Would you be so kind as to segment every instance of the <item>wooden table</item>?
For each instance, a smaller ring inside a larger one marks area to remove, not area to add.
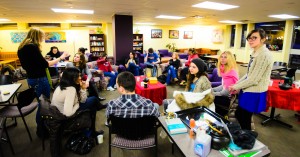
[[[195,137],[191,138],[188,133],[182,134],[170,135],[167,128],[165,120],[166,116],[162,116],[158,118],[159,122],[168,135],[172,141],[179,149],[184,156],[189,157],[200,157],[194,153],[194,138]],[[223,153],[222,155],[218,150],[211,149],[211,150],[208,156],[211,157],[224,157]],[[265,149],[260,153],[259,152],[258,156],[266,156],[270,154],[270,150],[269,149]],[[188,131],[189,133],[189,130]]]
[[[9,59],[5,60],[0,60],[0,64],[4,65],[7,64],[12,64],[12,67],[13,65],[16,69],[17,67],[17,63],[18,59]]]
[[[9,103],[10,99],[14,96],[17,91],[22,85],[21,83],[17,83],[15,84],[1,85],[0,88],[1,93],[0,96],[0,104],[5,103]],[[9,92],[11,94],[5,95],[4,95],[5,92]]]
[[[220,55],[208,55],[203,57],[208,58],[214,60],[218,60],[219,56]]]
[[[141,85],[142,80],[146,77],[144,76],[136,76],[136,82],[135,93],[140,95],[151,100],[151,101],[160,105],[161,105],[163,100],[166,99],[167,95],[167,93],[166,86],[158,82],[155,84],[149,84],[148,82],[148,88],[145,88],[142,86]]]

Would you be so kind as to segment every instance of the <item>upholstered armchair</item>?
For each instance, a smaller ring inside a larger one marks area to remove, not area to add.
[[[212,74],[208,74],[209,80],[211,83],[212,87],[216,87],[222,84],[222,78],[218,76],[217,72],[217,68],[214,68]]]
[[[161,57],[172,57],[172,52],[169,52],[168,49],[159,49],[158,51]]]

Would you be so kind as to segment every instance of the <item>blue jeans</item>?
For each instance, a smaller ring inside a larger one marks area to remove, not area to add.
[[[171,78],[174,78],[172,79],[177,78],[177,71],[171,64],[168,69],[168,72],[166,82],[168,84],[170,84],[171,80]]]
[[[29,79],[28,77],[27,81],[30,87],[34,88],[37,96],[39,98],[41,95],[42,94],[48,98],[50,98],[50,85],[48,81],[47,77],[40,77],[42,78]],[[36,113],[36,121],[37,125],[39,125],[41,120],[40,111],[40,104],[38,104],[38,109]]]
[[[147,68],[151,68],[152,70],[152,77],[156,77],[157,73],[157,65],[155,64],[153,64],[149,62],[145,62]]]
[[[110,77],[109,83],[108,83],[107,87],[114,87],[115,83],[116,85],[116,79],[118,74],[116,71],[115,74],[114,74],[110,72],[104,72],[104,76],[106,76]]]
[[[100,104],[100,102],[96,96],[92,96],[87,98],[85,103],[80,103],[80,105],[78,106],[80,106],[78,110],[83,110],[88,109],[90,110],[92,123],[91,127],[89,131],[85,132],[88,137],[89,137],[92,132],[96,131],[95,126],[96,116],[97,108],[97,104]]]
[[[135,75],[133,76],[139,76],[139,66],[137,66],[137,65],[133,63],[129,63],[127,70],[132,73]]]

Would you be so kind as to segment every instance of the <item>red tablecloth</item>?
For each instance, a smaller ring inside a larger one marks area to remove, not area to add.
[[[135,90],[136,94],[138,94],[144,97],[149,99],[153,102],[158,103],[160,105],[161,105],[163,100],[166,99],[167,93],[166,88],[167,87],[159,82],[156,84],[148,84],[148,88],[145,88],[141,86],[141,82],[144,78],[144,76],[138,76],[136,78],[136,85]],[[139,79],[137,78],[139,77]]]
[[[278,80],[273,80],[273,85],[271,86],[269,86],[267,93],[267,108],[269,107],[273,107],[278,108],[292,110],[296,111],[300,111],[300,89],[293,88],[288,90],[281,90],[278,85],[280,81]],[[283,80],[282,81],[283,83]]]

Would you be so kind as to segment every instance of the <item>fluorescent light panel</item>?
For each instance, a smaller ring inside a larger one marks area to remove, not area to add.
[[[66,22],[71,23],[90,23],[93,21],[85,20],[66,20]]]
[[[141,25],[155,25],[155,23],[150,23],[144,22],[146,23],[141,22],[138,22],[134,24]]]
[[[0,22],[2,22],[11,21],[9,19],[0,18]]]
[[[63,9],[55,8],[51,8],[51,10],[57,13],[71,13],[86,14],[94,14],[94,10],[85,10],[71,9]]]
[[[235,21],[228,20],[224,20],[222,21],[218,21],[221,23],[229,23],[232,24],[241,23],[243,22]]]
[[[277,18],[284,19],[298,18],[300,17],[292,15],[284,14],[279,14],[277,15],[269,15],[269,17]]]
[[[213,2],[207,1],[199,3],[191,6],[193,7],[202,8],[216,10],[226,10],[236,8],[240,6],[238,6],[232,5],[220,3]]]
[[[178,16],[162,15],[158,15],[160,16],[156,16],[156,18],[170,19],[182,19],[186,17]]]

